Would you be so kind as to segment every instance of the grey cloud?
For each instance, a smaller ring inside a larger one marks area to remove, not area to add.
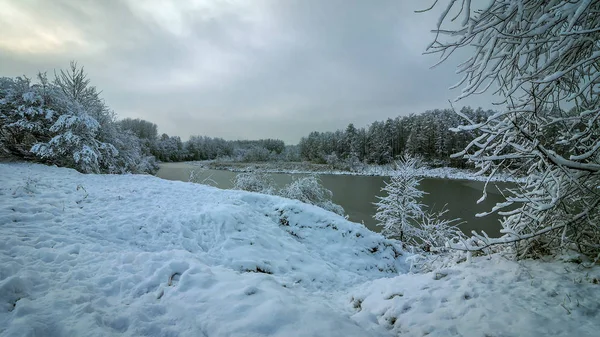
[[[273,1],[255,2],[256,8],[240,8],[219,12],[204,8],[179,12],[184,31],[178,33],[157,20],[161,13],[146,13],[122,1],[40,1],[24,9],[34,16],[46,15],[47,20],[67,23],[78,30],[92,49],[77,48],[61,53],[21,54],[8,50],[0,52],[0,75],[12,76],[65,67],[72,58],[85,66],[94,84],[103,91],[107,103],[122,117],[144,118],[158,124],[160,131],[185,138],[197,134],[229,138],[280,138],[292,144],[312,130],[326,131],[344,127],[351,122],[362,127],[375,120],[449,106],[448,100],[459,94],[446,89],[459,79],[451,63],[431,70],[435,57],[420,55],[432,37],[429,31],[435,24],[435,13],[415,14],[419,2],[391,1]],[[489,95],[465,102],[489,107]]]

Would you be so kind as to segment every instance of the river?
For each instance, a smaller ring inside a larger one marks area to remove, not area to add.
[[[445,204],[448,211],[445,215],[449,218],[459,218],[463,221],[459,226],[463,232],[469,233],[473,230],[484,230],[491,236],[497,236],[500,226],[499,217],[495,214],[480,218],[474,214],[490,210],[495,204],[503,200],[501,196],[492,185],[488,186],[488,198],[480,204],[475,203],[481,197],[484,183],[476,181],[428,178],[421,181],[420,188],[427,193],[423,199],[423,203],[434,210],[440,210]],[[333,201],[343,207],[352,222],[364,223],[370,230],[381,231],[373,217],[376,212],[376,207],[372,204],[377,201],[377,196],[383,196],[381,189],[389,179],[388,177],[372,176],[338,175],[326,175],[319,175],[323,185],[333,192]],[[196,167],[186,163],[162,163],[156,176],[165,179],[170,180],[189,181],[190,171]],[[210,180],[211,184],[219,188],[228,189],[233,187],[232,180],[238,173],[221,170],[203,170],[200,178]],[[271,175],[279,188],[291,182],[296,174],[275,173]]]

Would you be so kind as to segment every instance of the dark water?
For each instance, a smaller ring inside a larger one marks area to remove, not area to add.
[[[480,182],[442,179],[424,179],[419,187],[427,193],[422,202],[434,210],[440,210],[445,204],[448,211],[445,217],[452,218],[460,218],[464,222],[459,226],[464,232],[469,233],[473,230],[484,230],[491,235],[496,235],[501,227],[497,215],[491,215],[478,219],[474,214],[490,210],[496,203],[503,200],[493,185],[488,185],[488,197],[483,203],[476,204],[477,200],[481,197],[484,184]],[[376,196],[383,196],[381,189],[389,179],[389,177],[337,175],[320,175],[321,180],[324,186],[333,192],[333,201],[343,207],[351,221],[363,223],[372,230],[380,231],[373,216],[376,212],[376,207],[372,204],[378,200]],[[195,167],[184,163],[167,163],[162,164],[157,176],[164,179],[173,180],[188,181],[190,176],[190,170]],[[200,175],[200,179],[210,179],[214,186],[225,189],[230,189],[233,185],[232,181],[237,173],[218,170],[206,170]],[[278,187],[282,187],[292,181],[294,174],[272,174],[273,178]]]

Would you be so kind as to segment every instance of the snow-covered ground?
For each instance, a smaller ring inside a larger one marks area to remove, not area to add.
[[[82,175],[73,170],[29,164],[0,164],[0,336],[395,336],[597,336],[600,329],[600,267],[585,268],[577,264],[538,261],[512,262],[498,256],[477,258],[433,273],[410,274],[406,258],[410,256],[399,245],[339,216],[293,200],[137,175]]]
[[[206,160],[208,161],[197,161],[187,162],[188,164],[205,168],[220,170],[225,170],[235,172],[248,172],[253,171],[257,172],[272,173],[307,174],[332,175],[348,175],[371,176],[391,176],[394,168],[393,165],[364,165],[352,171],[332,169],[328,165],[322,164],[283,162],[249,163]],[[477,175],[475,171],[448,167],[441,167],[433,168],[424,166],[417,169],[416,174],[421,177],[458,180],[487,181],[487,176]],[[518,180],[506,174],[497,174],[489,181],[500,182],[513,182]]]

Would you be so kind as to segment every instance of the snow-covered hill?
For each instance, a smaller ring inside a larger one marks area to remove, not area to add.
[[[225,191],[201,185],[163,180],[149,176],[127,175],[83,175],[72,170],[35,165],[0,165],[0,237],[0,256],[2,268],[0,272],[0,331],[3,336],[31,335],[48,336],[103,336],[120,333],[130,335],[175,336],[273,335],[284,336],[363,336],[368,334],[356,325],[351,318],[330,307],[327,297],[353,285],[380,277],[393,276],[406,271],[399,248],[379,235],[322,209],[287,199],[236,191]]]
[[[512,262],[490,263],[482,259],[460,265],[437,274],[408,275],[407,256],[396,243],[332,213],[288,199],[135,175],[83,175],[72,170],[27,164],[0,164],[0,336],[388,336],[398,334],[421,336],[476,336],[563,335],[570,331],[581,337],[600,331],[598,269],[579,270],[577,265],[553,263],[547,270],[540,261],[522,265]],[[538,328],[522,329],[532,323]],[[516,324],[505,322],[514,316]],[[532,272],[521,271],[529,266]]]

